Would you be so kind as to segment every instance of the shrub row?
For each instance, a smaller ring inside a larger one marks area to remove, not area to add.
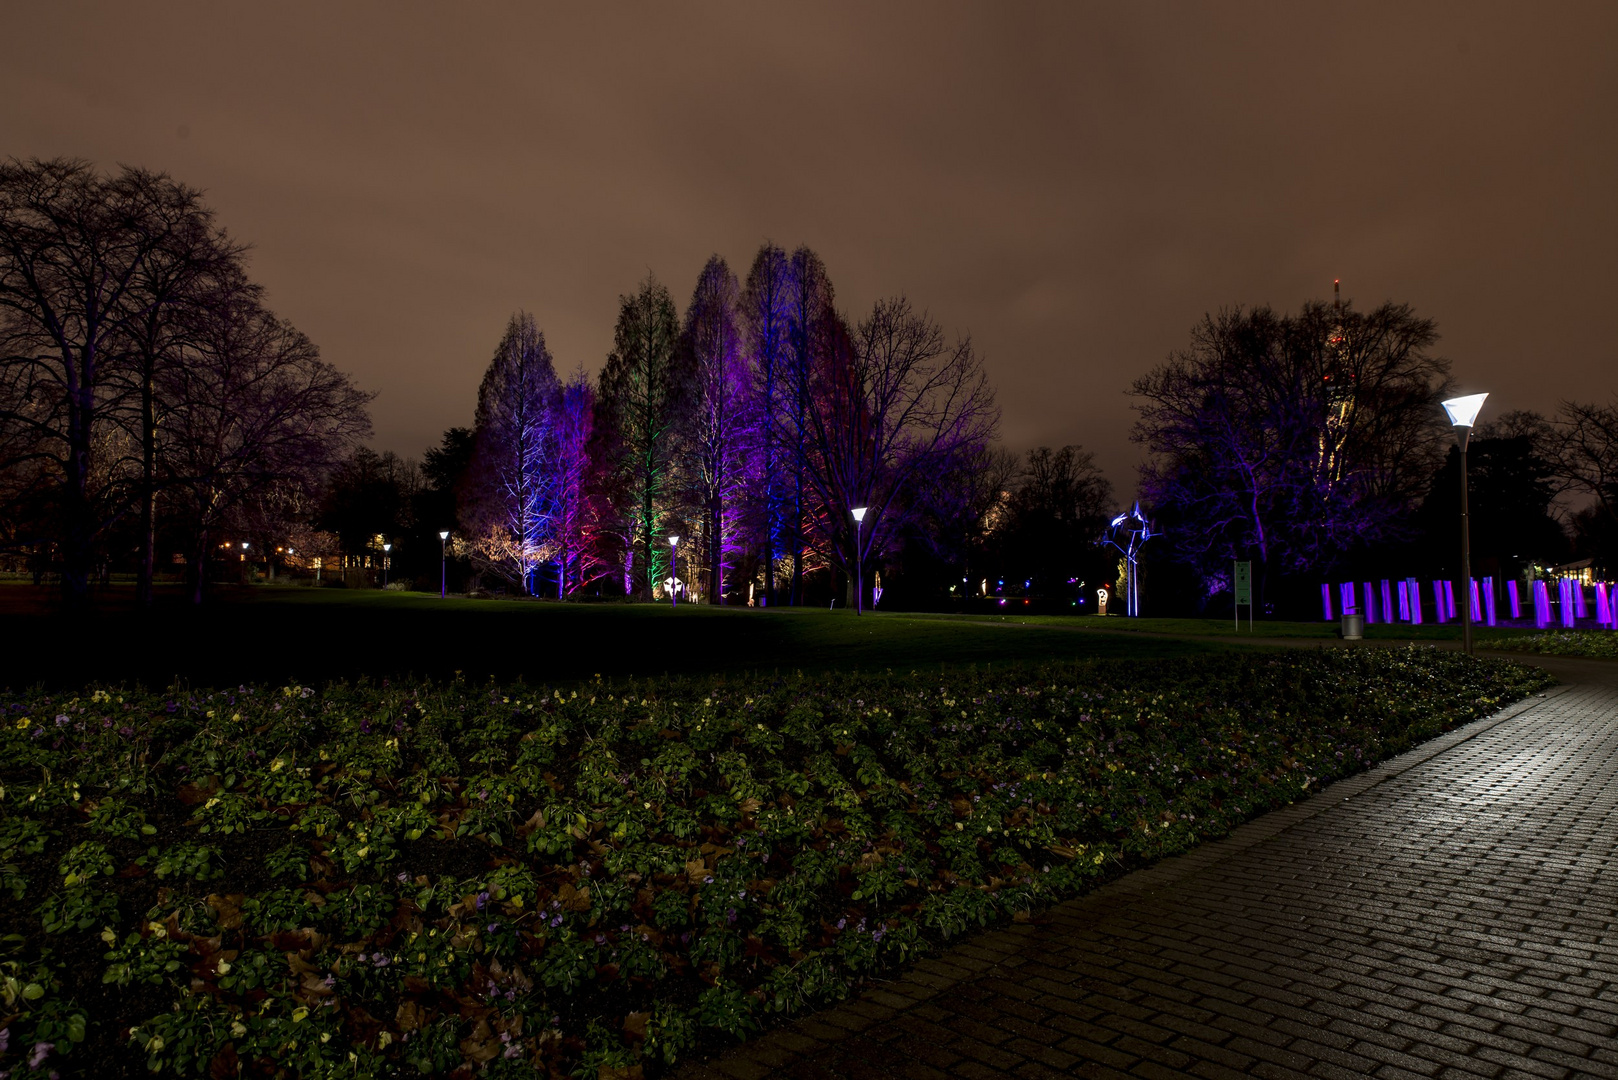
[[[401,1072],[631,1076],[847,994],[851,986],[975,927],[1027,914],[1115,872],[1181,850],[1535,689],[1544,676],[1512,665],[1430,650],[1326,650],[1143,663],[1108,662],[989,671],[579,684],[571,687],[411,683],[15,695],[0,722],[0,1070],[18,1078],[55,1073],[383,1077]]]

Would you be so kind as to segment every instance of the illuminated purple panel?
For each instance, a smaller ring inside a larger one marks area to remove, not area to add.
[[[1395,621],[1390,582],[1384,578],[1380,583],[1382,602],[1383,621],[1390,623]]]
[[[1546,583],[1541,580],[1535,580],[1532,584],[1536,626],[1540,629],[1548,628],[1551,619],[1549,595]]]
[[[1321,590],[1324,618],[1325,621],[1330,622],[1333,620],[1333,610],[1330,587],[1328,583],[1322,583]]]
[[[1558,589],[1561,618],[1561,623],[1564,628],[1572,628],[1574,624],[1575,610],[1573,600],[1573,580],[1568,578],[1561,578],[1558,583]]]
[[[1413,622],[1410,607],[1410,586],[1408,580],[1402,580],[1397,583],[1399,610],[1399,620],[1405,622]]]
[[[1411,623],[1419,626],[1423,621],[1419,581],[1415,578],[1409,578],[1408,582],[1411,607]]]
[[[1494,584],[1494,579],[1490,577],[1483,580],[1482,586],[1483,590],[1484,605],[1487,625],[1493,627],[1497,625],[1496,602]]]
[[[1597,583],[1595,587],[1596,609],[1596,617],[1598,625],[1611,627],[1615,621],[1606,583]]]
[[[1447,610],[1447,618],[1452,620],[1457,618],[1457,611],[1454,590],[1454,580],[1444,580],[1444,600]]]
[[[1469,589],[1470,619],[1475,624],[1481,621],[1479,598],[1479,589],[1477,579],[1469,579]]]
[[[1377,621],[1376,616],[1376,610],[1375,597],[1372,583],[1366,581],[1363,585],[1364,599],[1364,609],[1365,621],[1368,625]]]
[[[1339,587],[1340,601],[1340,609],[1343,614],[1354,614],[1357,610],[1354,586],[1352,582],[1341,583]]]
[[[1574,599],[1574,606],[1577,618],[1582,619],[1588,618],[1588,610],[1583,585],[1576,580],[1572,580],[1571,587]]]
[[[1439,580],[1434,580],[1433,585],[1435,616],[1436,621],[1440,623],[1446,621],[1446,608],[1443,593],[1443,582]]]
[[[1521,619],[1521,613],[1518,583],[1514,578],[1507,582],[1507,592],[1512,620]]]

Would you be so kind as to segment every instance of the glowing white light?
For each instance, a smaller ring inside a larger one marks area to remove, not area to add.
[[[1443,400],[1442,405],[1448,415],[1453,426],[1460,427],[1472,427],[1488,394],[1484,393]]]
[[[671,547],[677,546],[680,539],[680,537],[676,535],[670,535],[669,540]]]
[[[858,523],[862,522],[868,507],[860,507],[852,508],[852,513],[854,520]]]
[[[448,530],[439,531],[439,535],[442,541],[446,541],[449,534]]]

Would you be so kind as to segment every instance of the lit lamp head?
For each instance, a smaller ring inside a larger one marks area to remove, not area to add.
[[[391,543],[384,543],[383,548],[384,553],[391,552]]]
[[[1477,417],[1488,394],[1482,393],[1447,399],[1441,403],[1451,423],[1456,429],[1457,438],[1462,449],[1464,450]]]
[[[679,535],[670,535],[669,540],[671,547],[677,547],[680,539]]]
[[[867,510],[867,507],[857,507],[852,509],[852,515],[857,524],[862,522]]]
[[[444,530],[439,532],[439,534],[441,541],[446,541],[449,534],[449,530]]]
[[[242,550],[244,551],[248,550],[250,546],[248,542],[242,542],[241,545]]]

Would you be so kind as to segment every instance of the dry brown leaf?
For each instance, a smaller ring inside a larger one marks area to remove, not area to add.
[[[646,1030],[651,1014],[647,1012],[630,1012],[625,1018],[622,1025],[622,1030],[627,1037],[634,1041],[643,1041],[646,1037]]]
[[[409,1032],[417,1030],[426,1024],[428,1017],[426,1012],[414,1001],[405,1001],[399,1005],[395,1017],[395,1022],[402,1032]]]

